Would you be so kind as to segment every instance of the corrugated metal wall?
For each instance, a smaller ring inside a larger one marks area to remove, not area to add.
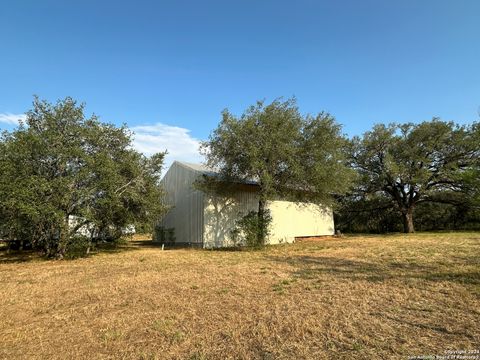
[[[167,192],[166,203],[172,207],[160,223],[164,228],[174,228],[175,240],[176,243],[191,244],[197,246],[202,246],[203,240],[203,211],[204,207],[203,198],[203,193],[193,188],[193,184],[199,175],[199,173],[177,162],[174,162],[162,180],[162,184]]]
[[[202,166],[193,164],[183,164],[179,162],[174,162],[162,180],[167,194],[166,202],[172,207],[160,223],[166,228],[174,228],[176,243],[187,244],[209,248],[235,246],[231,233],[235,226],[235,222],[250,211],[258,211],[258,190],[255,186],[245,185],[239,186],[239,190],[228,198],[204,193],[193,188],[194,181],[204,172]],[[267,241],[271,244],[294,241],[294,237],[301,236],[331,235],[335,232],[332,211],[312,204],[297,204],[290,202],[277,200],[267,202],[267,206],[271,212],[272,218],[271,235]]]
[[[235,226],[235,221],[251,211],[258,211],[258,196],[256,191],[253,189],[249,191],[247,190],[238,191],[230,198],[224,198],[217,196],[205,195],[204,224],[204,247],[209,248],[235,246],[234,242],[231,236],[231,231]]]
[[[314,204],[297,204],[293,202],[276,200],[267,202],[266,206],[270,210],[272,218],[269,237],[267,241],[269,244],[294,243],[295,237],[308,236],[333,235],[334,231],[333,215],[331,210]],[[233,198],[229,199],[205,195],[205,207],[204,224],[205,228],[204,237],[204,248],[236,246],[230,232],[235,228],[235,221],[251,211],[258,211],[258,194],[254,191],[239,191]]]
[[[309,236],[334,235],[334,223],[332,209],[322,207],[315,204],[295,203],[286,201],[276,200],[267,203],[272,217],[271,232],[269,240],[269,244],[288,243],[293,242],[296,237]]]

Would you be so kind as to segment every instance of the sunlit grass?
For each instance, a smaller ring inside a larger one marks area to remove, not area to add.
[[[22,256],[0,252],[0,296],[2,303],[0,310],[0,358],[35,358],[210,359],[239,358],[280,359],[284,358],[379,359],[402,358],[417,355],[441,355],[452,349],[477,349],[480,341],[480,233],[428,233],[411,235],[350,236],[271,247],[261,251],[211,251],[184,249],[163,251],[147,241],[135,241],[109,252],[100,252],[88,258],[69,261],[43,261],[30,254]]]

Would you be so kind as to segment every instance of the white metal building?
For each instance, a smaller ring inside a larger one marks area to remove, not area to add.
[[[253,183],[249,184],[241,184],[236,192],[229,198],[202,192],[193,186],[195,181],[204,175],[215,176],[215,172],[202,165],[175,161],[164,176],[162,182],[166,192],[166,201],[171,208],[159,224],[166,229],[173,229],[175,243],[208,248],[234,246],[230,231],[235,227],[235,221],[251,211],[258,211],[258,186]],[[267,206],[272,216],[271,233],[268,240],[268,244],[289,243],[294,242],[296,237],[329,235],[334,235],[334,225],[332,211],[313,204],[298,204],[286,201],[277,200],[268,202]]]

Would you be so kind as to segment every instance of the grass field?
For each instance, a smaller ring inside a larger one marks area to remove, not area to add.
[[[261,251],[210,251],[185,249],[164,251],[147,241],[137,241],[117,250],[71,261],[45,261],[34,258],[18,258],[0,251],[0,358],[67,359],[391,359],[406,359],[410,356],[443,355],[449,350],[479,350],[480,344],[480,233],[445,233],[431,234],[372,236],[351,236],[272,247]]]

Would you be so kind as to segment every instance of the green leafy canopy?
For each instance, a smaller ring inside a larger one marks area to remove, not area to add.
[[[301,114],[294,98],[284,101],[278,99],[269,104],[259,101],[250,107],[239,117],[224,109],[222,115],[222,121],[202,146],[202,151],[206,158],[209,166],[218,170],[220,174],[218,179],[205,180],[204,187],[222,194],[227,194],[231,184],[254,181],[258,185],[259,204],[257,225],[258,243],[263,244],[267,233],[265,217],[266,212],[265,203],[269,200],[280,199],[298,202],[311,202],[331,207],[335,195],[345,192],[349,187],[353,174],[346,165],[345,148],[347,142],[341,133],[341,128],[330,114],[322,112],[315,116]]]
[[[359,181],[357,189],[364,196],[374,196],[378,194],[389,197],[404,218],[404,232],[413,232],[413,212],[416,205],[425,202],[443,202],[460,204],[478,196],[480,155],[480,124],[462,125],[434,119],[430,121],[416,124],[411,123],[403,124],[377,125],[361,137],[355,137],[350,146],[351,165],[359,173]]]
[[[285,101],[278,99],[269,104],[261,101],[250,107],[238,118],[227,110],[222,112],[222,120],[218,127],[202,145],[202,150],[207,160],[208,165],[220,171],[221,179],[243,181],[253,180],[259,184],[260,196],[263,200],[279,198],[295,201],[314,202],[325,204],[332,204],[333,195],[344,192],[348,189],[352,175],[351,169],[347,169],[344,152],[346,141],[341,132],[341,128],[330,114],[321,112],[317,116],[301,115],[293,97]]]
[[[159,215],[163,210],[160,199],[162,191],[158,184],[164,155],[160,153],[148,158],[132,149],[131,132],[124,126],[119,127],[100,122],[96,116],[84,117],[84,104],[80,104],[68,97],[54,104],[35,98],[25,122],[12,132],[4,132],[0,140],[0,232],[5,237],[16,240],[27,240],[50,256],[62,257],[79,227],[86,226],[99,236],[118,237],[122,228],[128,225],[149,221]],[[73,217],[78,220],[73,225],[68,222]]]

